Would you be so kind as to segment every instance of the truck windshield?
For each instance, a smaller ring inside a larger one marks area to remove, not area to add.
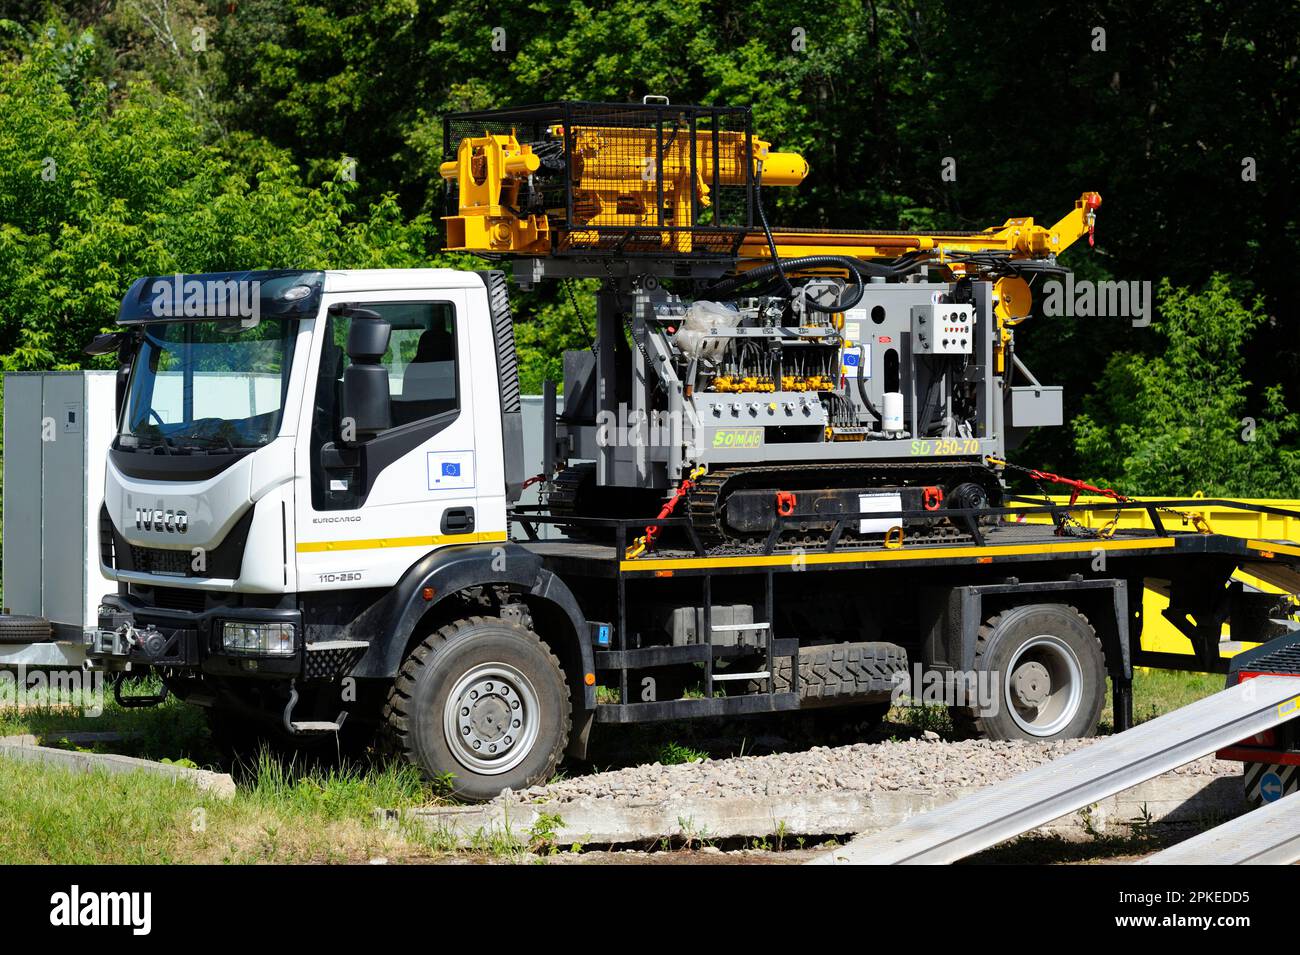
[[[278,434],[298,327],[297,319],[264,320],[252,323],[238,319],[155,323],[144,326],[142,342],[134,364],[117,447],[128,450],[232,452],[263,446]]]

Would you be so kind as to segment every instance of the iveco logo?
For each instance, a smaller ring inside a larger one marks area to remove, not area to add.
[[[185,510],[168,510],[141,508],[136,508],[136,514],[135,525],[138,530],[163,531],[170,533],[188,533],[188,516]]]

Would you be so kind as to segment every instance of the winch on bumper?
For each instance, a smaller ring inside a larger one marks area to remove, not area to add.
[[[326,674],[305,673],[302,616],[298,609],[213,606],[197,612],[152,607],[132,595],[109,595],[101,602],[97,629],[86,633],[87,657],[107,670],[121,671],[143,666],[176,669],[193,669],[212,676],[236,676],[275,679],[321,676]]]

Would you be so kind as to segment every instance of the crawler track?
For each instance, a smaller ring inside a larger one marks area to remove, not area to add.
[[[864,493],[878,487],[936,485],[949,489],[963,483],[974,483],[983,487],[991,500],[997,500],[1001,490],[993,473],[980,465],[965,461],[943,462],[909,462],[862,465],[828,463],[728,468],[708,473],[697,482],[690,495],[688,513],[699,537],[706,546],[736,545],[751,539],[737,534],[726,526],[725,509],[728,495],[741,488],[769,485],[783,491],[797,491],[817,487],[860,488]],[[830,535],[829,522],[810,518],[800,532],[784,535],[780,543],[785,546],[804,546],[824,544]],[[924,535],[956,540],[968,537],[966,533],[946,520],[937,520],[925,528],[909,529],[909,536]],[[851,527],[845,536],[854,536]]]

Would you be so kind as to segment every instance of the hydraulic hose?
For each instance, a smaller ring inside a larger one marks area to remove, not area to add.
[[[708,294],[728,293],[736,289],[779,274],[784,277],[785,269],[828,268],[842,268],[849,272],[854,286],[849,299],[827,307],[808,298],[805,303],[809,309],[825,313],[838,313],[852,308],[860,302],[866,289],[862,274],[862,263],[846,257],[817,255],[784,260],[777,260],[750,270],[739,276],[727,279],[708,288]]]
[[[856,379],[859,397],[864,406],[877,422],[883,425],[883,419],[881,413],[873,404],[868,397],[865,384],[864,371],[867,358],[866,344],[860,342],[857,346],[859,354],[859,360]]]
[[[761,201],[762,165],[759,161],[754,186],[755,207],[768,245],[771,262],[748,273],[748,277],[757,278],[759,273],[763,273],[763,277],[774,274],[778,279],[783,292],[793,298],[794,292],[785,273],[785,266],[795,266],[814,259],[824,260],[825,264],[832,264],[846,269],[854,283],[855,293],[849,301],[830,306],[824,306],[810,298],[805,298],[805,305],[809,310],[829,314],[840,312],[853,307],[860,301],[865,291],[862,276],[855,261],[846,257],[830,256],[808,257],[781,262],[776,244]],[[718,287],[726,287],[725,281]]]
[[[762,163],[759,161],[754,191],[756,208],[767,242],[772,263],[775,267],[775,273],[784,292],[788,296],[793,297],[793,290],[781,265],[778,252],[770,226],[767,220],[761,198]]]

